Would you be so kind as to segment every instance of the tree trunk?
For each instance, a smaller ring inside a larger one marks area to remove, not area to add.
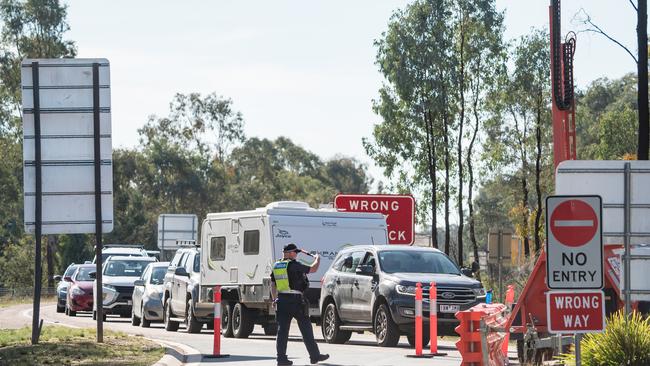
[[[54,259],[53,257],[54,247],[57,241],[57,237],[54,235],[47,235],[46,253],[47,271],[47,288],[54,288]]]
[[[449,139],[448,135],[449,131],[448,124],[448,115],[446,109],[446,103],[444,105],[445,110],[443,114],[444,136],[444,154],[445,176],[445,201],[444,205],[445,235],[445,249],[444,247],[445,254],[449,255],[450,251],[450,234],[449,232],[450,228],[449,220],[450,210],[449,212],[450,191],[449,187],[450,181],[450,167],[449,160],[450,156],[449,147]],[[446,101],[446,96],[445,98],[445,103]]]
[[[522,199],[523,217],[524,225],[527,226],[529,217],[528,210],[528,203],[529,191],[527,187],[526,166],[525,161],[522,165],[522,194],[523,192]],[[526,257],[530,257],[530,249],[529,236],[524,234],[524,252]]]
[[[459,222],[457,234],[458,256],[458,264],[461,268],[464,262],[463,249],[463,236],[464,222],[463,199],[463,156],[462,151],[463,131],[465,111],[465,65],[464,54],[465,38],[464,23],[465,19],[461,9],[461,17],[460,34],[461,38],[460,47],[460,83],[459,87],[460,97],[460,113],[458,133],[457,153],[458,171],[458,199],[457,197],[458,217]]]
[[[475,263],[479,263],[479,259],[478,246],[475,233],[475,220],[473,206],[473,194],[474,178],[472,160],[473,147],[477,136],[480,125],[480,120],[478,112],[478,105],[480,94],[480,71],[481,69],[480,56],[477,61],[477,66],[475,71],[476,83],[474,91],[473,111],[475,122],[473,134],[468,147],[467,158],[467,169],[469,177],[468,186],[468,199],[469,221],[469,232],[472,245]],[[480,272],[476,272],[476,278],[480,280]]]
[[[431,184],[431,212],[432,216],[431,223],[431,244],[433,248],[438,248],[437,235],[437,184],[436,173],[437,173],[435,149],[435,138],[433,127],[433,118],[430,110],[423,116],[426,124],[427,142],[427,151],[428,165]]]
[[[536,253],[539,253],[541,246],[541,240],[539,231],[539,227],[542,213],[542,204],[541,181],[541,153],[542,155],[541,147],[542,143],[541,132],[541,116],[543,105],[543,99],[541,93],[538,99],[537,110],[536,133],[536,148],[537,146],[536,155],[535,182],[536,195],[537,201],[535,216],[534,232],[535,248]]]

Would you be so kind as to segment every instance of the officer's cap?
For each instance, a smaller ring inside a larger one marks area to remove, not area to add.
[[[283,251],[284,252],[299,252],[300,250],[295,244],[291,243],[289,244],[284,246]]]

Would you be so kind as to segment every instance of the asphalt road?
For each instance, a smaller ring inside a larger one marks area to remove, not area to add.
[[[187,334],[182,324],[178,332],[168,332],[163,329],[162,324],[152,324],[151,328],[134,327],[130,323],[130,319],[109,316],[103,328],[170,342],[181,343],[187,353],[195,353],[187,359],[191,365],[195,363],[245,365],[275,365],[275,337],[264,335],[261,327],[257,326],[251,336],[247,339],[222,338],[222,353],[229,354],[229,358],[215,359],[202,359],[201,355],[208,355],[212,353],[213,341],[213,332],[204,328],[200,334]],[[330,359],[320,364],[333,366],[374,365],[438,365],[443,366],[460,365],[461,357],[455,347],[452,339],[439,338],[439,352],[445,352],[448,356],[440,356],[433,359],[419,359],[405,357],[414,354],[414,349],[410,348],[404,336],[398,347],[393,348],[383,348],[375,345],[374,335],[367,333],[353,335],[350,341],[343,345],[336,345],[324,343],[319,327],[314,326],[314,332],[322,353],[330,353]],[[41,309],[41,317],[46,324],[61,324],[75,327],[94,328],[95,324],[90,313],[77,313],[77,317],[70,317],[56,312],[55,304],[44,304]],[[10,328],[31,325],[31,305],[20,305],[0,310],[0,328]],[[290,340],[287,353],[295,365],[309,365],[309,359],[296,323],[291,328]],[[516,357],[516,350],[511,346],[509,352],[511,357]]]

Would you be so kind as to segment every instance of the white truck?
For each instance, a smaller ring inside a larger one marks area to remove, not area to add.
[[[270,279],[273,263],[282,257],[283,246],[293,242],[300,248],[321,256],[321,264],[318,271],[309,275],[310,287],[305,294],[309,301],[312,320],[318,322],[321,279],[340,249],[351,245],[372,244],[388,244],[386,218],[380,213],[362,213],[338,212],[333,209],[311,209],[307,203],[294,201],[281,201],[269,204],[265,207],[247,211],[208,214],[201,227],[201,282],[200,303],[205,304],[213,301],[213,288],[217,285],[221,286],[222,298],[222,333],[227,337],[246,338],[252,331],[255,324],[260,324],[268,335],[278,332],[270,295]]]

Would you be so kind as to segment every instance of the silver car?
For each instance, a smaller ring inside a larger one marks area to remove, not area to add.
[[[62,313],[65,311],[67,295],[67,291],[72,281],[71,278],[72,275],[75,271],[78,266],[77,264],[72,263],[66,269],[63,276],[57,275],[54,276],[53,279],[59,282],[56,289],[57,293],[57,305],[56,309],[57,313]]]
[[[132,325],[136,326],[149,327],[151,322],[163,322],[163,306],[162,302],[163,286],[163,280],[170,262],[155,262],[149,264],[145,269],[140,279],[135,281],[132,299],[133,300],[132,313]]]

